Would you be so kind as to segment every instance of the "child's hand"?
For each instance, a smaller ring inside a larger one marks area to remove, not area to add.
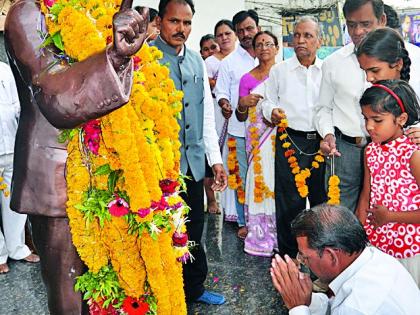
[[[358,207],[355,213],[357,217],[363,226],[366,222],[367,216],[368,216],[368,212],[366,208],[364,208]]]
[[[374,205],[372,209],[371,207],[368,211],[370,215],[369,218],[370,218],[370,222],[373,226],[375,229],[385,224],[390,222],[390,215],[391,211],[390,211],[385,207],[381,205]]]

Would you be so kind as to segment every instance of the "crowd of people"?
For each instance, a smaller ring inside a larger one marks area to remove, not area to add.
[[[201,37],[199,55],[185,45],[192,28],[195,8],[192,0],[161,0],[158,10],[149,9],[148,27],[143,29],[145,9],[140,7],[125,12],[131,19],[132,32],[122,31],[133,42],[126,46],[115,41],[103,58],[89,59],[85,69],[63,71],[62,76],[77,81],[103,70],[111,90],[97,95],[95,101],[112,98],[111,107],[92,107],[86,117],[75,112],[74,124],[103,115],[123,105],[129,94],[123,80],[129,80],[128,57],[146,41],[163,52],[162,64],[167,64],[176,88],[184,93],[179,136],[181,143],[181,172],[187,175],[186,192],[182,196],[191,209],[186,226],[189,238],[197,245],[190,251],[194,258],[183,266],[184,287],[187,301],[221,305],[226,301],[223,295],[204,289],[207,272],[206,253],[201,245],[204,223],[204,191],[209,214],[223,214],[226,221],[237,222],[237,236],[244,241],[244,251],[252,256],[273,257],[271,272],[272,282],[292,314],[413,314],[419,309],[420,265],[420,120],[420,48],[405,42],[397,31],[388,26],[382,0],[346,0],[342,10],[352,42],[321,61],[316,55],[322,43],[321,24],[312,16],[301,16],[295,23],[293,33],[294,56],[278,63],[276,56],[281,48],[277,37],[269,31],[261,29],[257,12],[248,9],[236,13],[231,20],[223,19],[215,23],[214,32]],[[15,176],[14,209],[25,214],[39,196],[26,190],[25,182],[44,183],[46,189],[35,212],[29,211],[47,288],[51,314],[82,313],[86,310],[73,288],[74,278],[64,280],[68,268],[54,269],[53,264],[68,266],[74,262],[81,271],[83,266],[72,245],[66,215],[54,213],[51,204],[52,181],[47,179],[51,167],[40,162],[43,167],[37,174],[20,174]],[[64,102],[71,91],[61,90],[48,81],[37,82],[46,90],[53,89],[66,96],[58,99],[30,97],[25,80],[18,80],[17,91],[9,68],[2,64],[3,88],[0,107],[9,109],[6,116],[1,115],[0,159],[2,175],[10,186],[14,139],[19,113],[17,95],[37,108],[36,114],[26,112],[23,123],[32,128],[34,121],[44,125],[46,134],[52,135],[53,126],[66,124],[67,114],[48,113],[47,102]],[[7,257],[35,262],[39,259],[25,247],[22,235],[26,216],[10,211],[8,196],[2,199],[3,230],[7,242],[0,233],[0,273],[8,272]],[[8,30],[16,37],[5,37],[15,73],[38,74],[41,57],[34,52],[29,60],[30,68],[20,69],[21,49],[34,50],[33,42],[16,43],[12,38],[20,38],[25,30]],[[312,280],[297,267],[307,265],[332,294],[312,295]],[[20,154],[33,150],[24,136],[35,136],[22,129],[18,141],[21,145]],[[22,13],[16,13],[9,21],[9,27],[22,24]],[[62,202],[65,192],[57,193],[56,211],[65,211]],[[67,232],[54,241],[54,251],[48,251],[57,228]],[[339,179],[339,196],[332,196],[333,177]],[[56,251],[70,247],[72,260]],[[56,158],[57,169],[64,169],[65,157]],[[29,163],[20,155],[14,164]],[[335,198],[341,206],[326,203]],[[215,193],[221,192],[220,209]],[[381,298],[365,300],[371,293]],[[123,30],[125,17],[121,17],[119,27]],[[47,124],[43,115],[55,123]],[[31,7],[34,15],[40,11]]]
[[[370,244],[399,260],[419,286],[420,250],[419,174],[420,112],[418,95],[420,87],[420,49],[402,39],[395,25],[395,11],[380,0],[347,0],[342,8],[352,42],[323,60],[317,58],[317,51],[322,45],[321,25],[311,16],[300,17],[295,23],[293,33],[294,55],[289,59],[276,63],[276,55],[279,49],[278,38],[268,31],[261,31],[257,13],[252,10],[238,12],[232,19],[233,28],[239,41],[237,48],[221,62],[216,75],[210,62],[206,62],[215,99],[215,112],[221,113],[224,119],[217,119],[216,123],[220,124],[219,141],[228,175],[229,188],[222,193],[221,204],[226,221],[236,220],[238,227],[238,237],[244,239],[244,251],[252,255],[269,257],[275,255],[292,257],[294,262],[302,251],[292,224],[309,202],[311,207],[326,207],[326,202],[334,203],[330,190],[332,177],[338,177],[340,191],[339,200],[341,205],[355,213],[365,230]],[[214,37],[210,34],[204,36],[200,43],[203,60],[216,59],[209,55],[204,43],[217,50],[220,43],[216,27]],[[360,255],[364,247],[349,253]],[[273,282],[280,291],[277,280],[273,272]],[[386,14],[391,15],[388,27]]]

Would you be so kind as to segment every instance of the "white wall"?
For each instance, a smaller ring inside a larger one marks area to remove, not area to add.
[[[233,15],[239,11],[244,10],[245,6],[245,0],[195,0],[194,2],[196,11],[193,20],[192,31],[187,42],[187,46],[192,49],[199,51],[199,41],[202,36],[209,33],[213,33],[215,24],[221,19],[232,19]],[[134,0],[133,6],[141,5],[142,6],[146,6],[158,9],[159,0]]]

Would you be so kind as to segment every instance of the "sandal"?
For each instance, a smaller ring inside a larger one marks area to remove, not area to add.
[[[40,261],[40,257],[38,255],[31,253],[31,254],[24,258],[22,260],[29,263],[38,263]]]
[[[8,263],[2,263],[4,264],[0,264],[0,274],[5,274],[9,272],[10,270],[7,264]]]

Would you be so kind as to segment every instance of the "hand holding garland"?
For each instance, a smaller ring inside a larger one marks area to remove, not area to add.
[[[258,94],[250,94],[239,98],[238,107],[237,107],[235,112],[236,116],[239,121],[246,121],[248,117],[248,109],[251,107],[255,107],[259,101],[260,100],[264,97]]]

